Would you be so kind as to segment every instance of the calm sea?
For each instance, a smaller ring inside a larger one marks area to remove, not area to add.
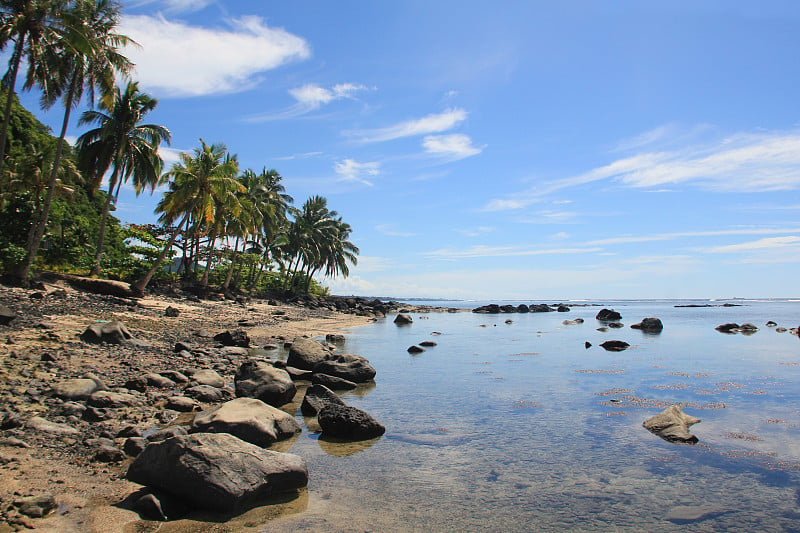
[[[741,306],[679,308],[674,305],[724,302],[651,301],[573,302],[570,312],[525,314],[413,313],[414,324],[400,328],[392,323],[393,317],[348,332],[345,351],[366,356],[377,370],[376,384],[344,395],[345,401],[372,414],[388,428],[383,438],[352,445],[321,441],[313,422],[296,413],[305,430],[289,449],[308,460],[310,482],[307,494],[281,508],[286,514],[262,526],[271,531],[733,531],[800,531],[800,338],[765,326],[769,320],[788,329],[800,325],[800,301],[776,301],[735,301]],[[703,420],[692,428],[700,443],[693,446],[667,443],[642,428],[642,421],[674,403],[684,404],[684,411]],[[601,332],[595,316],[603,306],[620,311],[625,328]],[[730,322],[755,324],[761,329],[751,336],[718,333],[715,326]],[[660,335],[648,335],[628,327],[646,317],[660,317],[665,327]],[[632,347],[620,353],[605,352],[598,344],[611,339],[627,341]],[[438,344],[418,355],[409,355],[407,347],[429,339]],[[470,309],[487,302],[414,302]],[[583,317],[584,324],[565,325],[561,322]]]

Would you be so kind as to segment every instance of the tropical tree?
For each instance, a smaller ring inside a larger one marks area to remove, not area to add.
[[[30,89],[35,83],[37,65],[41,74],[47,74],[40,69],[46,68],[42,63],[46,48],[52,44],[56,38],[59,21],[57,16],[65,7],[65,0],[0,0],[0,49],[4,49],[8,44],[14,42],[8,65],[8,69],[2,80],[3,84],[7,89],[2,126],[0,126],[0,174],[3,168],[6,152],[9,124],[19,69],[24,59],[28,65],[25,88]]]
[[[78,125],[99,124],[96,128],[89,130],[77,139],[78,167],[92,183],[93,190],[97,188],[108,169],[112,168],[105,205],[100,224],[98,241],[92,275],[99,274],[102,255],[106,220],[112,203],[117,201],[120,186],[132,177],[135,192],[137,196],[147,187],[152,192],[161,182],[163,161],[157,152],[161,142],[170,143],[170,132],[165,127],[153,124],[140,124],[146,114],[156,108],[157,100],[138,90],[138,82],[129,82],[123,91],[119,86],[115,88],[110,102],[106,99],[99,101],[100,110],[88,110],[82,114]]]
[[[172,180],[166,193],[156,208],[156,212],[161,214],[159,221],[165,224],[171,224],[180,219],[174,232],[168,241],[162,253],[145,276],[131,285],[132,290],[142,293],[172,247],[177,236],[188,222],[190,227],[209,235],[210,247],[206,273],[210,268],[211,256],[221,221],[225,220],[224,213],[237,214],[235,198],[235,194],[244,191],[244,187],[236,180],[238,165],[236,157],[228,154],[225,144],[216,144],[208,145],[200,138],[201,147],[194,150],[193,155],[182,153],[179,160],[166,175]],[[206,276],[203,284],[207,284]]]
[[[26,259],[16,272],[16,276],[21,282],[27,278],[43,237],[48,220],[67,129],[72,109],[79,103],[86,92],[91,106],[94,104],[95,90],[99,91],[103,98],[112,98],[115,75],[121,73],[126,74],[132,66],[131,62],[120,53],[119,49],[132,41],[125,36],[115,32],[120,16],[120,4],[114,0],[73,0],[69,8],[62,12],[63,23],[57,43],[46,50],[44,59],[34,66],[34,75],[42,90],[42,106],[49,109],[60,97],[65,110],[48,187],[40,217],[32,225],[28,240]]]

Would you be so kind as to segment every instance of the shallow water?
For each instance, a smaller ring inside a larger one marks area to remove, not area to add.
[[[625,328],[598,332],[597,306],[575,307],[568,313],[479,315],[470,313],[415,314],[412,326],[396,327],[389,318],[348,333],[345,351],[365,355],[377,370],[376,387],[342,395],[347,403],[368,411],[388,428],[384,437],[362,443],[344,444],[321,441],[312,420],[299,419],[305,430],[290,448],[308,461],[310,482],[301,510],[263,525],[269,531],[449,531],[453,530],[714,531],[800,531],[800,339],[764,326],[769,319],[789,329],[800,324],[800,302],[746,302],[742,307],[674,308],[675,302],[607,302],[622,315]],[[641,427],[642,421],[672,403],[682,403],[686,412],[703,420],[691,428],[700,441],[695,446],[666,443]],[[725,322],[752,322],[762,329],[752,336],[721,334],[713,328]],[[647,335],[628,326],[650,316],[661,317],[665,327],[661,335]],[[597,345],[609,339],[625,340],[632,347],[621,353],[606,352]],[[405,349],[427,339],[439,344],[414,357]],[[561,321],[581,317],[585,323],[566,326]]]

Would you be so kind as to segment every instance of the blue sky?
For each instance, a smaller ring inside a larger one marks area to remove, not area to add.
[[[160,100],[150,119],[173,131],[172,150],[163,152],[168,161],[204,141],[225,143],[244,168],[276,167],[297,204],[318,193],[354,227],[352,239],[362,252],[348,279],[326,280],[334,293],[407,297],[546,300],[593,298],[800,297],[793,280],[800,262],[800,136],[798,92],[800,85],[800,4],[793,1],[450,1],[369,1],[128,0],[122,29],[142,46],[129,51],[142,89]],[[122,195],[117,215],[126,222],[153,222],[156,197],[134,197],[130,189]],[[57,131],[61,109],[39,114]],[[22,99],[35,109],[35,93]]]

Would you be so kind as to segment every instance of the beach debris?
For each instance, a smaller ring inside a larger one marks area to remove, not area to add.
[[[633,329],[637,329],[641,330],[645,333],[660,333],[663,329],[663,325],[662,321],[658,318],[653,317],[644,318],[641,322],[629,326]]]
[[[702,421],[698,418],[685,414],[679,405],[671,405],[658,414],[644,421],[642,426],[662,438],[670,442],[679,442],[693,444],[697,443],[699,439],[694,435],[689,432],[689,427]]]
[[[323,436],[339,438],[349,440],[365,440],[380,436],[385,433],[385,427],[378,422],[370,415],[364,411],[351,406],[339,405],[331,403],[323,407],[318,413],[318,420]]]
[[[604,309],[600,310],[596,316],[596,319],[602,321],[618,321],[622,319],[622,317],[620,313],[612,309],[602,308]]]
[[[254,398],[238,398],[201,412],[195,415],[191,426],[190,433],[228,433],[257,446],[266,447],[277,441],[287,439],[302,431],[294,417],[283,411]]]
[[[603,342],[599,345],[607,351],[620,352],[626,350],[630,345],[626,342],[618,340],[611,340]]]
[[[404,314],[398,314],[395,318],[393,322],[397,325],[407,325],[413,323],[413,319],[410,315]]]
[[[258,399],[269,405],[278,407],[290,402],[296,393],[296,387],[286,370],[275,367],[265,362],[251,360],[245,362],[238,368],[234,378],[235,393],[237,397],[245,397]]]
[[[209,509],[224,512],[235,512],[249,504],[278,493],[296,490],[307,485],[308,473],[305,461],[297,455],[266,450],[226,433],[197,433],[189,435],[176,436],[158,443],[148,445],[131,464],[127,472],[127,479],[136,483],[159,489],[200,509]]]
[[[306,416],[316,416],[319,411],[325,406],[329,404],[345,405],[341,398],[334,393],[331,389],[321,384],[312,384],[306,391],[301,407],[301,412]]]
[[[425,349],[421,347],[416,345],[411,345],[407,350],[408,353],[413,355],[418,354],[425,352]]]

